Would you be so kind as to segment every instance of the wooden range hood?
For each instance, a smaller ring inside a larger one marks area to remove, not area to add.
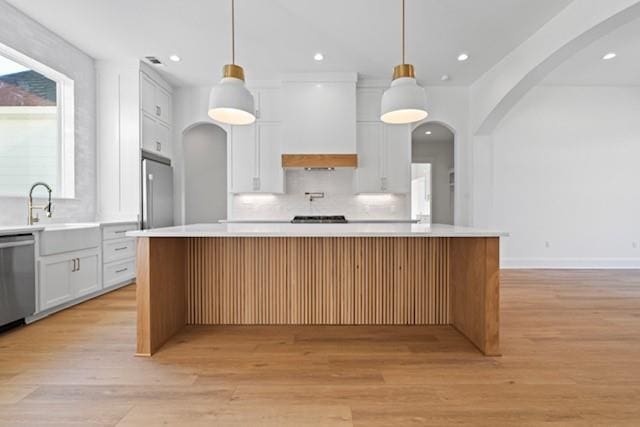
[[[282,168],[298,168],[321,169],[344,168],[357,168],[357,154],[282,154]]]

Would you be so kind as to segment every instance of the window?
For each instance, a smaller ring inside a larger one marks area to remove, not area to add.
[[[73,108],[73,81],[61,74],[5,46],[0,45],[0,196],[26,196],[32,184],[40,180],[52,186],[54,198],[74,198],[74,141]]]

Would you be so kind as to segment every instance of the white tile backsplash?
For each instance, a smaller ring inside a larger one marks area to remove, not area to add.
[[[408,219],[410,215],[410,198],[404,195],[392,194],[353,194],[353,177],[354,171],[350,169],[340,169],[333,171],[306,171],[297,169],[285,171],[285,182],[286,194],[237,194],[232,197],[230,219],[237,220],[289,220],[296,215],[343,215],[351,219]],[[312,202],[303,194],[306,192],[325,192],[325,198],[317,199]]]

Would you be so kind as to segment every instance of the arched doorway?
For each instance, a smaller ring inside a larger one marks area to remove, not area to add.
[[[421,219],[432,223],[447,224],[454,224],[455,165],[454,154],[455,134],[451,129],[442,123],[434,122],[425,122],[412,131],[412,169],[411,210],[413,219]]]
[[[183,133],[183,158],[185,205],[185,224],[202,223],[214,223],[227,217],[227,136],[225,131],[217,125],[206,123],[200,123],[186,129]]]

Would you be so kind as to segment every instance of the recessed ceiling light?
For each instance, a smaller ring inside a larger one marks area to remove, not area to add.
[[[324,59],[324,55],[321,53],[319,52],[314,55],[314,60],[317,61],[322,61]]]
[[[450,78],[450,76],[446,74],[445,74],[441,76],[441,81],[448,81]]]
[[[618,55],[617,54],[613,52],[608,52],[610,53],[605,54],[602,59],[605,60],[609,60],[614,58]]]
[[[430,131],[426,131],[425,133],[426,135],[430,135],[433,133]]]
[[[170,56],[169,59],[174,62],[180,62],[181,60],[181,58],[177,55],[174,54]]]
[[[458,61],[465,61],[469,59],[469,54],[465,53],[462,53],[457,57]]]

